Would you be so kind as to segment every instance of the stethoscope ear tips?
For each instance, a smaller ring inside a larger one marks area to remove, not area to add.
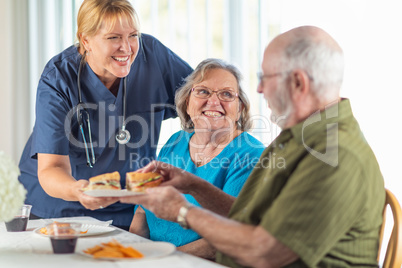
[[[131,137],[131,136],[128,130],[122,129],[120,129],[117,134],[116,136],[116,140],[118,143],[123,145],[128,143]]]

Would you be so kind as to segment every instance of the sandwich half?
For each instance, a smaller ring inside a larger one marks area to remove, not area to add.
[[[163,179],[161,175],[157,173],[151,173],[153,172],[145,173],[133,172],[130,172],[126,173],[126,186],[127,190],[137,192],[144,192],[147,188],[159,186],[162,183]]]
[[[102,174],[97,176],[91,177],[89,180],[89,184],[86,188],[85,190],[121,190],[120,178],[120,174],[116,170],[116,172]]]

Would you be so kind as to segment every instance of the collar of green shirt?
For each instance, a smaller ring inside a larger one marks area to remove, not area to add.
[[[317,133],[317,131],[324,130],[328,129],[332,124],[337,123],[349,117],[353,117],[349,99],[341,99],[341,101],[329,106],[322,111],[318,111],[309,116],[306,120],[288,129],[283,130],[280,134],[278,138],[275,143],[278,144],[284,143],[293,137],[298,143],[303,144],[303,141],[306,140]]]

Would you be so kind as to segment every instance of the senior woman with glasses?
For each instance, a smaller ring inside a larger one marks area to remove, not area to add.
[[[250,103],[241,86],[241,75],[238,69],[234,66],[218,59],[206,59],[199,64],[193,73],[186,78],[185,83],[176,94],[175,100],[177,112],[180,118],[183,130],[176,133],[172,136],[161,150],[157,160],[173,165],[198,176],[204,180],[197,180],[177,182],[166,182],[161,185],[173,185],[184,193],[188,201],[197,206],[204,205],[203,195],[197,193],[202,191],[204,182],[212,183],[229,195],[236,197],[254,166],[257,162],[264,148],[263,144],[246,132],[251,128],[250,113]],[[214,258],[215,250],[211,247],[194,231],[184,229],[178,224],[157,218],[149,211],[137,206],[137,208],[131,224],[130,231],[156,241],[167,241],[173,243],[182,251],[206,258]],[[229,209],[222,201],[222,214],[226,214]]]

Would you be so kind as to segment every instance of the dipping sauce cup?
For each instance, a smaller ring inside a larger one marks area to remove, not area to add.
[[[10,232],[19,232],[26,231],[30,213],[32,206],[30,205],[22,205],[14,217],[11,221],[5,223],[7,231]]]
[[[47,232],[50,238],[54,254],[65,254],[74,253],[77,241],[78,236],[80,233],[82,224],[77,223],[53,223],[46,226]]]

